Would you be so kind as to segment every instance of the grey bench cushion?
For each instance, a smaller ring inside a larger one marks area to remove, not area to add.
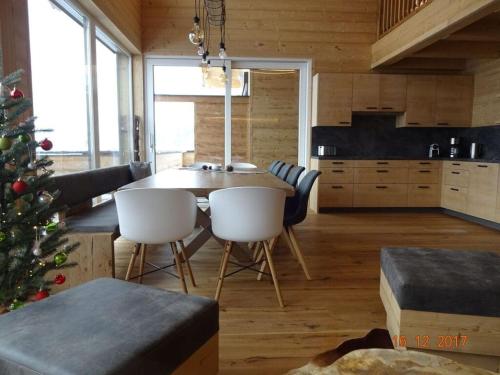
[[[383,248],[381,254],[381,267],[400,307],[404,309],[455,314],[464,314],[482,316],[500,317],[500,254],[489,252],[418,248]]]
[[[0,374],[30,375],[35,374],[66,375],[86,374],[99,375],[143,375],[169,374],[218,331],[218,303],[205,298],[174,293],[113,279],[98,279],[7,314],[0,316]]]
[[[113,233],[117,235],[119,234],[119,224],[115,201],[111,200],[85,211],[80,214],[71,216],[65,219],[66,224],[71,231],[75,232],[98,233]]]

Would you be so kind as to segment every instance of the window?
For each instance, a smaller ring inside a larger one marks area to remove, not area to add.
[[[53,142],[54,148],[47,152],[40,151],[41,154],[48,154],[54,161],[54,170],[60,174],[126,163],[131,159],[132,151],[131,68],[130,56],[100,29],[95,25],[94,21],[66,0],[28,0],[29,16],[34,113],[38,118],[36,123],[37,129],[49,129],[53,131],[47,135]],[[94,71],[88,68],[93,64],[97,67]]]

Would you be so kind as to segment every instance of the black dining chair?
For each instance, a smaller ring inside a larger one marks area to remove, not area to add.
[[[277,175],[277,177],[278,177],[284,181],[286,181],[286,179],[290,171],[293,167],[293,164],[284,164]]]
[[[273,174],[276,176],[277,176],[282,167],[286,164],[285,163],[281,161],[279,161],[274,167],[271,172]]]
[[[269,166],[268,166],[267,170],[270,172],[272,172],[272,171],[276,165],[277,164],[281,161],[279,160],[273,160]]]
[[[294,166],[289,172],[287,178],[286,177],[286,182],[295,188],[297,185],[300,176],[305,169],[304,167],[300,166]]]

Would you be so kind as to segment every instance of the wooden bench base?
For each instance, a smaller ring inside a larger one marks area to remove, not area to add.
[[[386,324],[396,348],[409,348],[424,351],[443,356],[468,365],[480,367],[496,372],[500,371],[500,322],[500,318],[457,314],[450,314],[400,309],[397,301],[382,270],[381,271],[380,294],[387,316]]]
[[[116,235],[112,233],[86,233],[81,232],[77,233],[69,233],[67,236],[69,243],[80,242],[79,247],[68,256],[67,263],[75,262],[76,266],[59,270],[50,271],[49,280],[59,273],[63,273],[66,277],[66,282],[61,285],[55,285],[51,288],[53,293],[61,291],[101,277],[114,277],[114,242]]]
[[[213,336],[184,362],[171,374],[176,375],[188,375],[197,374],[214,375],[218,373],[219,367],[219,342],[218,333]]]

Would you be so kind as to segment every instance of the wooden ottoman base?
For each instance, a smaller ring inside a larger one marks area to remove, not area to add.
[[[217,375],[219,368],[219,342],[218,333],[213,336],[203,345],[184,362],[171,374],[176,375],[187,375],[196,374]]]
[[[500,322],[500,318],[457,314],[440,313],[401,309],[382,270],[381,271],[380,294],[387,316],[386,324],[392,338],[395,348],[405,348],[428,352],[446,357],[468,365],[485,368],[491,371],[500,372]]]

